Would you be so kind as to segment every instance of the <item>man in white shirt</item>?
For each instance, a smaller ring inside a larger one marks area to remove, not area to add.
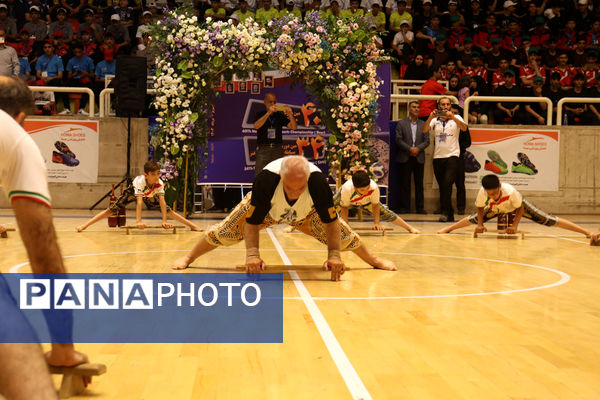
[[[460,154],[459,137],[460,131],[466,131],[467,126],[463,120],[459,115],[454,115],[451,110],[451,100],[447,97],[441,97],[438,102],[438,109],[431,112],[422,129],[423,133],[430,132],[434,135],[434,151],[433,164],[435,177],[439,186],[440,196],[440,207],[441,211],[440,222],[454,222],[454,212],[451,201],[452,189],[456,175],[456,171]]]
[[[537,223],[548,226],[555,226],[587,235],[588,237],[593,233],[566,219],[561,218],[548,214],[537,208],[523,197],[512,185],[505,183],[501,183],[499,179],[496,175],[490,174],[482,177],[482,187],[479,192],[476,199],[475,204],[477,208],[477,213],[464,218],[452,225],[438,231],[437,233],[448,233],[454,230],[473,224],[477,225],[475,232],[480,233],[485,232],[484,222],[504,214],[514,213],[514,220],[506,227],[506,233],[512,234],[517,232],[519,221],[524,217]]]
[[[175,261],[172,269],[185,269],[197,258],[222,245],[228,246],[244,240],[246,244],[246,272],[257,273],[264,271],[266,266],[259,253],[259,230],[277,224],[285,223],[316,239],[328,247],[328,256],[323,266],[323,270],[331,270],[331,280],[338,281],[345,270],[345,266],[341,259],[341,251],[350,250],[374,268],[388,270],[396,270],[396,266],[390,261],[384,260],[370,253],[360,238],[345,222],[338,219],[334,206],[332,192],[323,173],[314,165],[301,156],[288,156],[271,162],[255,178],[253,188],[223,221],[209,228],[205,235],[187,255]]]

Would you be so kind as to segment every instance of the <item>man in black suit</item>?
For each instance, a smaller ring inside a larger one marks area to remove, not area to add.
[[[396,142],[399,147],[399,153],[396,160],[400,165],[400,190],[401,204],[400,213],[408,213],[411,209],[410,205],[411,201],[411,173],[413,176],[415,187],[415,202],[417,213],[422,214],[426,214],[424,207],[424,195],[423,188],[424,166],[425,158],[424,149],[428,147],[430,143],[430,138],[429,133],[423,133],[422,129],[424,122],[418,118],[420,107],[418,100],[414,100],[409,102],[409,116],[405,119],[399,121],[396,127],[396,134],[395,138]]]

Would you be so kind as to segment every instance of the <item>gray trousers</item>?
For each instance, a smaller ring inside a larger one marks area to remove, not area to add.
[[[271,162],[284,156],[284,152],[282,143],[275,143],[271,144],[263,144],[259,145],[256,149],[255,174],[255,176],[262,171],[267,164]]]

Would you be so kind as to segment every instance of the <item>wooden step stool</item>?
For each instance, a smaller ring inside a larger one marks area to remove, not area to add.
[[[63,375],[63,376],[60,388],[58,392],[59,398],[66,398],[74,396],[81,393],[85,390],[84,377],[89,376],[98,376],[104,374],[106,371],[106,366],[102,364],[90,363],[86,363],[71,367],[60,367],[48,366],[50,374],[54,374]]]

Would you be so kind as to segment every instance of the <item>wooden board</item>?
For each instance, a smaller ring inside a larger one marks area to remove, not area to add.
[[[494,236],[499,239],[519,239],[517,238],[525,239],[525,233],[530,233],[523,231],[518,231],[514,234],[510,234],[503,230],[500,231],[496,230],[488,230],[483,233],[477,233],[474,229],[472,232],[474,238],[486,236]]]
[[[166,229],[161,226],[163,225],[149,225],[142,229],[141,229],[136,226],[122,226],[118,228],[122,229],[126,229],[126,234],[129,235],[131,230],[135,230],[156,229],[162,229],[167,230],[172,229],[172,233],[175,234],[177,233],[177,229],[182,229],[186,227],[182,225],[177,225],[172,228]]]

